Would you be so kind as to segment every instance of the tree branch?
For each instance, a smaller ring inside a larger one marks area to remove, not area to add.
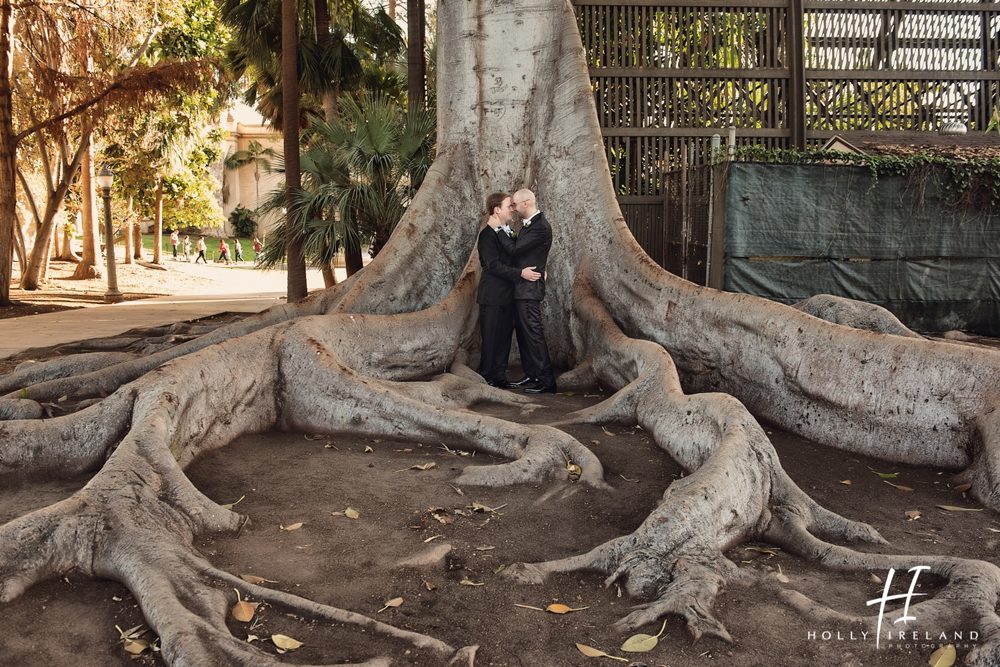
[[[76,115],[97,104],[106,98],[113,92],[123,87],[123,80],[117,80],[110,85],[104,90],[96,95],[88,99],[81,102],[68,110],[35,124],[15,135],[14,140],[15,144],[34,133],[45,129],[61,121]]]

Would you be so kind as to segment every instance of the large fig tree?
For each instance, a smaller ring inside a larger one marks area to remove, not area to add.
[[[224,620],[235,587],[300,616],[347,623],[415,645],[424,662],[472,664],[475,650],[397,629],[356,614],[244,582],[212,565],[191,546],[199,534],[238,530],[245,517],[210,500],[191,484],[183,471],[195,458],[244,434],[273,428],[435,440],[504,458],[505,463],[467,468],[458,478],[463,484],[507,485],[566,475],[567,460],[582,468],[578,483],[606,488],[600,460],[556,425],[523,425],[469,410],[476,402],[518,403],[520,397],[488,386],[470,370],[475,358],[478,212],[487,192],[530,186],[555,229],[543,318],[553,361],[567,371],[558,380],[563,389],[598,384],[614,391],[606,401],[566,417],[564,422],[638,422],[689,474],[666,486],[662,501],[636,530],[571,558],[508,567],[512,587],[541,581],[554,572],[597,571],[643,604],[619,623],[633,629],[668,615],[680,615],[694,636],[730,637],[713,610],[716,595],[737,572],[723,552],[746,540],[764,540],[835,570],[929,567],[947,582],[936,595],[908,609],[919,625],[942,631],[972,619],[983,632],[968,662],[985,665],[1000,662],[1000,619],[996,614],[1000,569],[989,563],[942,556],[892,555],[854,550],[848,543],[885,544],[874,528],[823,508],[788,477],[756,415],[824,444],[891,460],[959,469],[983,504],[1000,507],[1000,354],[981,348],[886,332],[892,317],[862,305],[814,311],[837,313],[838,323],[762,299],[697,287],[665,272],[645,255],[627,230],[611,187],[574,12],[565,0],[444,0],[439,5],[439,153],[415,200],[376,260],[346,283],[220,328],[189,328],[178,345],[170,335],[119,351],[91,352],[23,366],[0,381],[0,473],[21,475],[93,473],[89,483],[68,499],[0,525],[0,600],[10,600],[38,581],[75,570],[123,582],[133,592],[169,663],[177,665],[270,664],[275,660],[228,632]],[[787,599],[808,614],[832,613],[795,593]],[[46,403],[57,402],[72,413],[46,418]],[[848,326],[864,321],[878,331]]]

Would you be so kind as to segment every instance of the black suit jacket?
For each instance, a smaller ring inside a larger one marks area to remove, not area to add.
[[[476,302],[482,305],[500,306],[512,303],[515,283],[521,281],[520,270],[511,266],[509,253],[502,247],[500,237],[510,240],[505,231],[495,231],[487,225],[480,233],[477,245],[482,269]]]
[[[510,263],[518,272],[525,267],[534,267],[536,271],[543,274],[542,278],[534,282],[521,279],[514,286],[514,300],[543,300],[545,292],[545,281],[544,276],[547,259],[552,243],[552,230],[543,213],[539,212],[531,221],[530,225],[523,227],[514,240],[504,236],[499,239],[503,247],[511,256]]]

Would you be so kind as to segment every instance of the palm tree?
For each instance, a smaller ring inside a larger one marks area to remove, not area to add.
[[[432,162],[435,122],[433,114],[425,110],[404,111],[400,103],[380,94],[364,93],[357,100],[349,96],[340,98],[340,116],[331,124],[317,118],[311,119],[306,150],[301,154],[302,186],[295,207],[297,214],[290,222],[302,234],[307,259],[315,266],[327,266],[338,248],[359,248],[367,242],[373,257],[381,250],[417,190],[413,178],[422,179]],[[272,266],[280,262],[285,250],[286,226],[280,224],[271,237],[274,241],[264,249],[263,264]],[[263,205],[262,212],[274,211],[285,205],[280,193],[273,193]],[[361,269],[360,263],[348,262],[348,275]]]
[[[226,157],[224,163],[225,169],[235,170],[247,165],[252,164],[254,168],[255,188],[255,205],[260,205],[259,183],[262,169],[269,172],[272,167],[272,160],[278,155],[271,147],[264,147],[259,141],[251,140],[245,150],[238,150]]]

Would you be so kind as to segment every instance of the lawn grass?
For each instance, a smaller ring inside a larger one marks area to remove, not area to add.
[[[244,260],[252,265],[255,261],[256,257],[253,249],[251,240],[238,239],[242,246]],[[213,261],[218,258],[218,239],[214,237],[204,237],[208,248],[206,255],[209,261]],[[165,258],[172,258],[172,248],[169,233],[162,236],[162,244],[161,255]],[[152,254],[155,243],[155,238],[153,234],[142,234],[143,246],[147,253]],[[192,261],[197,255],[197,236],[191,235]],[[231,239],[227,239],[230,245],[230,262],[236,254]],[[177,254],[180,258],[181,249],[179,245]]]

